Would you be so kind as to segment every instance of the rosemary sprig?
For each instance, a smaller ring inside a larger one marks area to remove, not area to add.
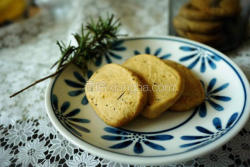
[[[70,44],[67,46],[62,42],[57,41],[57,45],[58,45],[61,52],[61,58],[53,64],[51,68],[57,66],[57,70],[53,73],[45,77],[38,80],[21,90],[11,95],[10,98],[15,96],[29,88],[47,79],[55,76],[61,72],[66,69],[69,64],[74,64],[78,66],[84,73],[88,70],[88,64],[95,61],[102,56],[105,55],[112,46],[112,44],[118,37],[118,31],[121,25],[119,19],[115,19],[113,15],[108,15],[106,19],[99,17],[96,23],[92,18],[90,21],[85,27],[82,25],[81,33],[79,34],[77,33],[73,35],[77,43],[77,47]]]

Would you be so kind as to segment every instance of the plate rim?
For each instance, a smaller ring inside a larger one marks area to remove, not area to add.
[[[81,140],[69,132],[62,126],[60,122],[55,115],[52,108],[50,100],[50,95],[52,87],[56,77],[52,78],[49,84],[45,93],[45,104],[48,116],[53,125],[59,133],[72,143],[77,146],[88,152],[100,157],[114,161],[124,163],[139,164],[148,165],[165,164],[189,160],[193,158],[202,156],[216,149],[226,143],[234,137],[243,127],[249,118],[250,114],[250,106],[247,102],[249,101],[249,96],[250,92],[249,83],[245,75],[239,67],[228,57],[224,54],[209,46],[190,40],[178,37],[170,36],[137,36],[133,37],[127,37],[117,39],[119,40],[143,40],[147,39],[156,40],[173,40],[178,42],[182,42],[198,46],[204,49],[212,51],[217,54],[221,56],[235,71],[239,76],[241,78],[242,82],[245,87],[246,99],[245,109],[243,114],[241,114],[245,116],[238,119],[242,121],[237,122],[234,127],[229,130],[224,136],[228,137],[216,140],[211,144],[206,145],[205,150],[204,147],[198,148],[194,151],[191,151],[186,154],[182,154],[170,156],[148,157],[141,157],[122,154],[117,153],[110,151],[102,149],[82,140]]]

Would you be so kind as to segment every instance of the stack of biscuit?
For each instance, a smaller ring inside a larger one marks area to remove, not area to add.
[[[178,15],[173,19],[173,24],[177,34],[183,37],[213,46],[217,46],[221,44],[225,41],[227,34],[224,29],[225,24],[228,20],[235,19],[239,15],[240,11],[240,4],[239,0],[191,0],[183,6],[181,8]]]
[[[119,127],[133,120],[136,116],[141,115],[146,118],[152,119],[158,117],[163,113],[170,110],[175,112],[186,111],[195,107],[203,101],[205,96],[201,82],[189,69],[178,63],[168,60],[163,60],[151,55],[138,55],[132,57],[124,62],[122,65],[114,64],[108,64],[97,70],[90,78],[85,87],[85,91],[89,102],[99,117],[107,124],[115,127]]]

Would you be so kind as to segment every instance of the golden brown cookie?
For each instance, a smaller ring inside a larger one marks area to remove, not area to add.
[[[204,34],[216,32],[222,29],[223,25],[221,22],[217,21],[203,21],[193,20],[187,19],[181,16],[176,16],[173,20],[173,24],[176,29],[179,29],[185,31],[199,33],[206,33]]]
[[[189,3],[188,3],[184,5],[180,8],[179,15],[188,19],[193,20],[197,20],[206,21],[217,20],[221,19],[221,17],[206,13],[206,12],[197,8],[193,6]]]
[[[3,23],[5,21],[10,21],[18,18],[21,17],[26,8],[26,0],[13,0],[7,7],[0,11],[0,23]]]
[[[165,111],[177,101],[181,95],[184,89],[184,83],[182,78],[178,71],[164,63],[164,62],[155,56],[149,55],[137,55],[139,56],[134,56],[130,58],[124,62],[123,66],[127,68],[135,73],[145,81],[148,85],[144,90],[149,92],[148,103],[145,107],[141,114],[147,118],[154,118],[158,117],[161,113]]]
[[[202,103],[205,97],[205,95],[203,87],[200,81],[189,69],[182,65],[173,61],[168,60],[164,60],[165,63],[170,66],[177,70],[181,75],[185,81],[184,91],[183,92],[181,96],[176,103],[169,108],[169,110],[176,111],[186,111],[191,109],[197,106]]]
[[[4,8],[8,7],[8,5],[14,0],[0,0],[0,13]]]
[[[141,112],[145,105],[147,101],[147,95],[141,88],[143,85],[139,78],[133,73],[120,65],[116,64],[107,64],[102,67],[95,72],[88,81],[85,87],[85,91],[89,102],[94,109],[98,116],[107,124],[115,127],[119,127],[127,123],[133,119]]]
[[[209,14],[216,16],[222,17],[226,17],[233,16],[239,13],[240,9],[240,4],[239,0],[190,0],[191,4],[197,8]]]
[[[221,32],[213,34],[204,34],[198,33],[188,32],[178,29],[176,29],[177,34],[183,37],[193,40],[203,43],[207,44],[211,44],[215,42],[217,42],[223,40],[224,37],[222,33]]]

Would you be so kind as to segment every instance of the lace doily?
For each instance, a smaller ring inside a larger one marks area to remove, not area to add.
[[[73,19],[62,21],[33,37],[24,43],[21,40],[19,45],[13,48],[8,48],[0,49],[0,74],[1,78],[0,91],[0,167],[13,166],[42,166],[46,167],[61,166],[82,166],[93,167],[97,166],[118,167],[128,167],[128,164],[122,164],[104,159],[88,153],[71,144],[66,140],[54,129],[47,116],[44,104],[44,93],[49,81],[41,83],[12,99],[9,99],[9,95],[22,88],[28,84],[50,73],[49,67],[57,60],[60,55],[59,49],[55,44],[57,40],[66,40],[72,32],[74,32],[80,27],[81,23],[85,23],[89,16],[95,16],[104,15],[108,12],[113,13],[121,18],[123,24],[121,32],[132,36],[137,35],[164,35],[168,32],[167,27],[167,22],[168,0],[146,0],[142,1],[126,0],[122,1],[112,0],[95,1],[91,0],[84,0],[78,5],[82,10],[75,10],[77,13]],[[179,167],[216,166],[220,167],[227,166],[250,166],[250,122],[249,122],[236,137],[228,143],[217,150],[205,156],[193,159],[187,162],[179,162],[175,164],[161,165],[165,167]],[[250,81],[250,35],[240,48],[228,54],[242,69]]]

